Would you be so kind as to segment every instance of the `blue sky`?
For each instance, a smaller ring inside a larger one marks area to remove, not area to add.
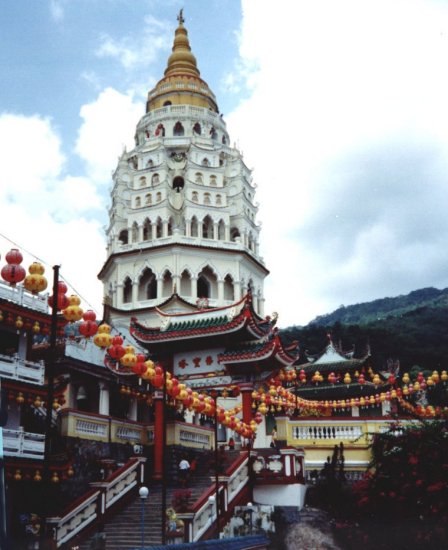
[[[0,252],[3,257],[13,242],[48,265],[61,264],[61,273],[86,304],[100,312],[102,291],[96,276],[105,258],[104,236],[112,172],[123,146],[132,147],[135,126],[144,110],[146,92],[161,78],[171,49],[178,10],[184,8],[186,25],[201,74],[215,93],[231,134],[254,173],[261,226],[261,252],[271,273],[265,284],[266,313],[279,312],[279,326],[304,323],[339,306],[405,293],[424,286],[448,287],[448,217],[446,211],[448,196],[448,2],[440,0],[280,0],[154,0],[3,0],[0,22],[0,161]]]

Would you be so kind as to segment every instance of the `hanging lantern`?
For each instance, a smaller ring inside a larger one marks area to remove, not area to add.
[[[67,471],[67,476],[69,477],[73,477],[74,473],[75,473],[73,467],[71,466],[70,465]]]
[[[24,268],[20,265],[23,260],[23,256],[18,249],[11,249],[5,256],[7,263],[1,270],[1,277],[11,285],[9,286],[14,286],[25,278],[26,272]]]
[[[16,397],[16,402],[18,405],[22,405],[25,401],[25,398],[22,392],[19,392]]]
[[[94,337],[93,341],[96,346],[103,349],[109,346],[112,339],[110,334],[111,328],[108,324],[102,323],[98,328],[97,334]]]
[[[56,471],[52,474],[51,481],[51,482],[55,484],[59,483],[60,480],[58,475]]]
[[[349,385],[351,382],[351,378],[349,373],[347,372],[344,376],[343,382],[345,383],[343,384]]]
[[[19,330],[23,327],[24,323],[21,316],[17,316],[15,323],[16,326]]]
[[[57,310],[64,310],[69,304],[67,296],[65,295],[67,291],[67,286],[63,281],[59,281],[58,283],[57,304]],[[51,295],[48,299],[48,303],[51,308],[53,307],[53,296]]]
[[[22,479],[22,474],[20,469],[17,469],[15,472],[13,477],[15,481],[21,481]]]
[[[118,336],[113,337],[111,346],[107,350],[109,355],[115,360],[119,360],[124,356],[126,352],[124,347],[122,346],[123,342],[123,338],[121,336],[117,335]]]
[[[29,274],[25,278],[24,283],[24,287],[33,294],[36,294],[45,290],[48,284],[47,279],[43,275],[45,269],[43,265],[38,262],[34,262],[28,267]]]
[[[71,295],[68,299],[68,305],[62,312],[65,319],[70,322],[76,322],[80,320],[83,315],[83,311],[80,306],[81,300],[77,295]]]
[[[131,368],[137,363],[137,358],[134,351],[134,347],[129,345],[125,348],[125,352],[120,359],[120,362],[123,366]]]
[[[35,482],[39,482],[42,481],[42,477],[41,474],[39,470],[36,470],[35,474],[33,478],[33,479]]]
[[[96,322],[96,316],[95,312],[91,310],[87,310],[82,316],[83,320],[79,326],[79,331],[84,337],[89,338],[95,335],[98,330],[98,326]]]
[[[361,373],[358,377],[358,382],[360,385],[364,385],[366,381],[365,382],[365,378],[364,374]]]
[[[35,321],[33,325],[32,326],[32,331],[34,334],[38,334],[40,331],[40,325],[38,321]]]
[[[40,396],[36,396],[35,401],[34,399],[33,405],[37,408],[38,408],[42,406],[42,401]]]

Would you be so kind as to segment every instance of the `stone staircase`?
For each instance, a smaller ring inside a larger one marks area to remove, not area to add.
[[[135,497],[124,508],[112,516],[105,524],[103,530],[105,541],[105,546],[94,546],[99,533],[95,533],[82,543],[73,543],[73,546],[79,545],[79,550],[92,550],[97,548],[103,550],[121,550],[141,548],[142,516],[142,504],[139,497]],[[148,484],[149,494],[144,504],[144,538],[145,546],[161,544],[162,522],[162,488],[160,484],[154,485]],[[188,503],[193,504],[207,488],[214,484],[213,476],[198,473],[190,478],[186,488],[191,491],[191,497]],[[178,487],[168,487],[166,493],[166,508],[172,507],[173,496]]]

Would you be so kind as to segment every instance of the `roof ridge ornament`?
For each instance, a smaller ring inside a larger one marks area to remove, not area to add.
[[[182,24],[186,21],[185,20],[183,16],[183,8],[181,8],[177,17],[178,22],[179,20],[179,25],[184,25]]]

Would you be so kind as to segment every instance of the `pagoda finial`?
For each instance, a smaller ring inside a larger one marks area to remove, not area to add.
[[[178,14],[177,19],[179,21],[179,25],[184,25],[182,24],[186,21],[185,20],[183,16],[183,8],[181,8],[179,12],[179,16]]]

